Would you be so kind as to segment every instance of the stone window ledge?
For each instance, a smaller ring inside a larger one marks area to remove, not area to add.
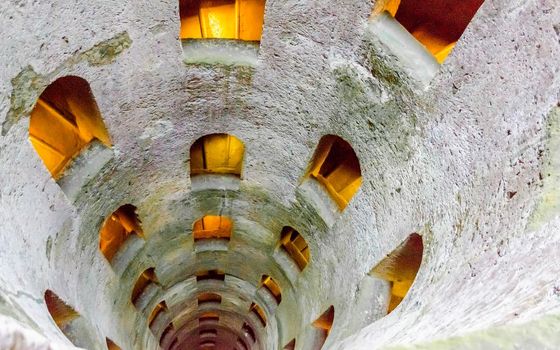
[[[432,54],[407,31],[399,22],[386,12],[383,12],[371,18],[368,24],[367,35],[366,33],[368,43],[371,47],[370,60],[373,67],[378,66],[384,66],[394,70],[394,75],[399,76],[403,73],[422,87],[426,88],[440,69],[440,65]]]
[[[111,264],[118,277],[124,274],[124,273],[132,262],[143,248],[145,244],[145,240],[135,235],[131,235],[124,243],[114,257]]]
[[[203,239],[195,241],[194,246],[195,252],[197,253],[213,251],[228,251],[229,240],[223,239]]]
[[[279,247],[275,251],[273,255],[274,260],[280,267],[286,276],[289,280],[291,284],[295,284],[301,272],[299,268],[296,263],[290,256],[283,248]]]
[[[330,194],[325,187],[314,178],[308,177],[297,189],[298,193],[305,202],[313,207],[318,215],[329,228],[333,226],[336,220],[340,217],[341,213],[336,202],[332,199]]]
[[[199,64],[255,67],[258,63],[258,57],[259,43],[255,42],[226,39],[182,39],[183,54],[183,60],[185,64]]]
[[[94,141],[78,156],[75,158],[64,172],[63,176],[56,181],[71,202],[75,202],[82,190],[114,157],[112,149],[108,148],[99,141]]]
[[[207,190],[223,190],[238,191],[240,187],[241,180],[236,176],[228,174],[199,174],[191,177],[191,188],[192,192],[202,191]]]

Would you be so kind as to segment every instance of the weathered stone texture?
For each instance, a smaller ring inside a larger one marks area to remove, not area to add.
[[[62,349],[70,344],[54,324],[43,301],[44,290],[52,289],[91,323],[92,349],[104,349],[107,336],[124,349],[157,349],[157,338],[146,327],[146,316],[159,301],[168,298],[171,312],[177,316],[195,291],[190,279],[200,269],[221,268],[236,278],[225,283],[226,311],[247,309],[262,273],[274,273],[285,287],[284,299],[266,331],[260,331],[262,349],[275,349],[298,336],[299,350],[311,333],[311,323],[332,304],[335,308],[335,323],[324,349],[410,349],[551,348],[560,342],[556,324],[560,308],[560,218],[558,208],[560,66],[559,11],[557,0],[486,0],[449,58],[426,87],[402,70],[391,71],[392,58],[374,50],[368,19],[372,6],[369,0],[267,0],[264,32],[257,61],[244,66],[185,62],[179,38],[178,1],[81,0],[69,1],[6,1],[0,3],[2,35],[0,54],[0,295],[6,295],[17,314],[0,307],[0,348]],[[53,180],[28,140],[29,114],[39,94],[54,78],[76,74],[89,82],[113,143],[113,158],[70,196]],[[424,236],[425,256],[415,283],[401,305],[391,314],[373,322],[356,298],[359,285],[369,271],[414,231]],[[345,211],[335,213],[303,183],[305,171],[321,136],[336,133],[352,145],[360,161],[364,183]],[[217,180],[214,190],[191,182],[189,175],[189,146],[202,135],[225,132],[239,137],[247,148],[240,184]],[[143,223],[145,241],[132,242],[114,267],[99,252],[99,226],[119,205],[134,204]],[[196,251],[191,234],[192,222],[207,213],[229,215],[237,224],[228,250]],[[289,224],[306,233],[312,256],[310,265],[299,275],[284,273],[277,253],[279,232]],[[138,275],[148,267],[155,267],[161,284],[140,312],[130,302],[130,291]]]

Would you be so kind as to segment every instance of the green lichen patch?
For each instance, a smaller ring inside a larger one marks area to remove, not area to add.
[[[359,78],[359,73],[354,70],[350,65],[341,65],[332,70],[343,98],[348,99],[353,99],[358,98],[366,93],[366,87],[363,81]]]
[[[403,113],[399,96],[394,95],[394,90],[386,90],[365,68],[348,64],[341,64],[333,69],[333,75],[336,80],[341,106],[345,106],[347,112],[343,115],[354,122],[356,129],[355,135],[368,131],[364,136],[378,144],[382,142],[387,144],[396,157],[408,159],[412,152],[410,145],[411,139],[416,133],[417,116],[412,113]],[[335,121],[332,123],[337,124],[342,121]]]
[[[13,125],[17,123],[19,119],[30,114],[37,100],[42,92],[48,85],[52,81],[63,73],[69,71],[74,66],[84,61],[94,66],[103,65],[111,63],[115,60],[117,56],[131,46],[132,42],[127,32],[123,32],[112,38],[97,44],[93,47],[83,52],[79,53],[68,59],[51,72],[43,75],[39,74],[30,66],[25,67],[17,76],[12,79],[12,92],[10,100],[10,108],[2,125],[1,135],[5,136]]]
[[[48,79],[36,73],[31,66],[26,66],[11,82],[13,87],[10,102],[10,108],[6,118],[2,126],[2,136],[5,136],[9,130],[18,120],[21,116],[29,114],[34,106],[41,92],[46,87]]]
[[[132,45],[132,40],[126,31],[110,39],[97,44],[93,47],[81,54],[83,59],[87,60],[88,63],[94,66],[105,65],[114,62],[118,56]]]
[[[368,58],[372,75],[385,82],[389,86],[395,89],[406,87],[410,84],[407,77],[400,73],[381,56],[374,53],[373,48],[369,53]]]
[[[541,173],[543,180],[542,194],[538,203],[529,221],[528,228],[535,231],[548,222],[560,213],[560,116],[560,107],[555,107],[548,116],[545,154],[543,161],[543,169]]]
[[[450,349],[457,350],[500,349],[558,349],[557,345],[560,341],[560,316],[556,315],[548,315],[540,319],[523,324],[507,325],[474,332],[464,335],[436,341],[413,345],[405,345],[384,347],[387,350],[439,350]]]

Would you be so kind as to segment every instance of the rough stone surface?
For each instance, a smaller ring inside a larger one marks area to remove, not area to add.
[[[256,64],[248,66],[185,63],[179,33],[178,1],[81,0],[69,1],[35,1],[7,0],[0,3],[2,38],[0,45],[0,262],[0,348],[62,349],[71,345],[50,318],[42,295],[48,288],[79,312],[89,325],[86,333],[95,339],[88,349],[106,349],[106,336],[124,349],[155,349],[168,321],[176,317],[188,325],[192,299],[206,286],[193,283],[195,273],[205,269],[223,269],[227,276],[223,288],[225,324],[252,323],[259,339],[255,349],[279,349],[296,337],[298,350],[316,335],[311,323],[333,304],[336,319],[323,349],[465,349],[498,348],[552,349],[560,340],[557,324],[560,307],[560,251],[558,104],[560,100],[560,10],[556,0],[486,0],[451,55],[427,86],[419,86],[407,70],[394,66],[391,56],[375,51],[369,18],[373,4],[368,0],[267,0],[264,30]],[[89,82],[114,145],[112,158],[70,199],[50,175],[28,140],[29,114],[42,90],[51,82],[64,75],[78,75]],[[375,312],[381,286],[373,288],[371,310],[366,310],[358,292],[370,270],[414,231],[423,236],[425,249],[422,265],[411,291],[395,311],[384,317],[368,317],[364,311]],[[326,134],[339,135],[350,143],[359,157],[363,178],[362,186],[345,211],[332,213],[328,196],[315,191],[304,175],[319,139]],[[189,148],[196,139],[210,133],[230,133],[245,142],[243,174],[238,186],[227,179],[201,179],[202,187],[192,184],[189,174]],[[136,206],[144,227],[145,239],[130,242],[113,266],[99,252],[99,228],[107,216],[127,202]],[[235,225],[228,249],[196,249],[192,234],[192,222],[204,215],[229,215]],[[296,227],[310,244],[311,262],[301,274],[294,274],[278,254],[278,236],[285,225]],[[159,282],[136,309],[129,300],[135,280],[148,267],[155,267]],[[283,301],[275,310],[257,289],[262,274],[272,275],[283,288]],[[169,310],[150,332],[146,319],[155,305],[167,299]],[[255,297],[265,308],[270,324],[264,329],[247,310]]]

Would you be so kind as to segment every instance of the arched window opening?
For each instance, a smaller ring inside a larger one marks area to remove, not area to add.
[[[267,289],[275,299],[278,304],[282,301],[281,290],[280,286],[279,285],[271,276],[267,275],[263,275],[261,279],[261,286]]]
[[[359,161],[354,151],[348,142],[337,136],[333,135],[322,136],[313,158],[308,174],[317,180],[325,187],[338,206],[341,211],[346,207],[361,185],[362,179]]]
[[[237,341],[237,349],[242,350],[248,350],[248,348],[244,341],[240,338],[238,336]]]
[[[196,276],[197,282],[208,280],[212,280],[225,281],[225,272],[221,270],[206,270],[208,271],[203,271],[196,274]]]
[[[198,304],[199,306],[206,303],[216,303],[220,304],[223,298],[219,295],[214,293],[206,292],[208,293],[203,293],[198,296]]]
[[[50,290],[46,290],[44,294],[44,299],[46,307],[55,324],[68,339],[72,343],[77,347],[82,348],[86,348],[97,340],[96,336],[92,326],[87,319],[83,317],[71,306],[65,302],[53,292]]]
[[[289,343],[284,346],[283,350],[295,350],[296,340],[297,339],[292,339]]]
[[[253,302],[250,307],[249,311],[255,314],[261,323],[263,327],[266,327],[267,323],[267,320],[266,315],[264,311],[260,306]]]
[[[207,329],[205,330],[200,330],[199,332],[199,336],[204,337],[217,337],[218,333],[219,332],[215,329]]]
[[[132,303],[136,306],[140,298],[146,289],[152,284],[159,283],[155,272],[155,268],[152,267],[145,270],[138,278],[134,286],[132,291],[131,298]]]
[[[323,346],[327,339],[332,327],[334,320],[335,311],[333,306],[330,306],[328,310],[323,313],[318,319],[314,321],[312,325],[316,328],[318,332],[316,338],[314,350],[320,350]]]
[[[40,96],[30,116],[29,135],[30,141],[54,179],[59,179],[70,162],[88,146],[92,141],[97,140],[106,146],[111,147],[110,137],[105,126],[89,85],[84,79],[73,76],[66,76],[56,80],[48,86]]]
[[[199,324],[206,323],[218,323],[219,321],[219,317],[218,313],[214,312],[205,312],[199,316]]]
[[[395,250],[375,267],[370,274],[375,277],[383,279],[387,281],[391,284],[391,294],[387,313],[391,312],[399,305],[406,295],[414,282],[422,261],[423,251],[423,243],[422,238],[418,233],[413,233]]]
[[[301,271],[306,267],[309,262],[310,258],[310,251],[308,245],[306,241],[300,233],[293,228],[288,226],[286,226],[282,229],[280,242],[282,247],[294,261],[298,266]]]
[[[216,343],[214,340],[208,339],[210,340],[202,340],[199,345],[201,349],[204,349],[209,348],[213,349],[216,347]]]
[[[222,216],[216,216],[208,215],[196,221],[193,225],[193,236],[195,241],[206,239],[221,239],[229,241],[231,237],[233,224],[229,218]]]
[[[105,220],[100,231],[100,249],[102,253],[109,262],[111,262],[113,258],[127,239],[133,234],[143,237],[143,232],[140,221],[136,212],[136,207],[130,204],[127,204],[120,207]]]
[[[239,139],[231,135],[225,134],[212,134],[201,137],[191,146],[190,153],[190,166],[191,176],[203,174],[229,174],[241,177],[242,164],[244,155],[244,145]]]
[[[234,39],[246,41],[260,41],[262,33],[264,18],[265,0],[180,0],[179,3],[181,23],[180,39]]]
[[[431,52],[439,63],[442,63],[452,50],[483,2],[485,0],[465,0],[461,1],[449,0],[386,0],[382,1],[377,1],[374,10],[374,15],[386,11],[392,16],[430,52]]]
[[[122,349],[111,340],[112,339],[107,338],[106,337],[106,342],[108,350],[120,350]]]
[[[47,290],[44,295],[45,302],[48,310],[52,318],[57,326],[70,340],[69,336],[72,322],[80,317],[80,314],[73,309],[72,307],[68,305],[58,297],[55,293],[50,290]]]
[[[256,336],[254,331],[252,327],[246,323],[244,323],[242,327],[242,331],[246,336],[250,338],[253,343],[256,342]]]
[[[157,304],[155,308],[152,311],[148,319],[148,324],[150,328],[151,328],[153,324],[159,315],[163,313],[168,311],[168,308],[165,301],[161,301],[161,302]]]
[[[173,323],[169,323],[162,333],[159,344],[162,345],[166,338],[170,336],[173,331],[175,330],[174,327]],[[170,349],[170,348],[171,347],[167,348]]]

